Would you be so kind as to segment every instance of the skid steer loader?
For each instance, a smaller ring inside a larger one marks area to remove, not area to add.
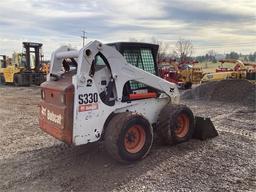
[[[176,85],[165,80],[157,76],[157,67],[156,63],[158,45],[139,43],[114,43],[106,45],[98,41],[94,41],[89,43],[79,51],[64,46],[56,50],[52,55],[50,68],[50,72],[47,76],[47,81],[42,84],[39,122],[41,129],[58,139],[68,144],[79,145],[103,140],[107,151],[117,160],[123,162],[132,162],[141,159],[147,155],[151,148],[153,140],[153,128],[155,128],[159,137],[164,144],[174,144],[186,141],[194,136],[201,139],[217,136],[217,132],[209,119],[199,118],[201,117],[194,118],[192,111],[187,106],[179,104],[179,92]]]

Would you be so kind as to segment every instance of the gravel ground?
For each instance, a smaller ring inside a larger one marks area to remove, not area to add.
[[[156,141],[148,157],[141,161],[131,165],[120,164],[111,159],[106,153],[102,143],[94,143],[77,147],[70,147],[54,139],[41,131],[38,126],[38,102],[40,98],[40,91],[38,87],[19,88],[9,87],[0,87],[0,160],[0,191],[79,191],[205,191],[256,191],[256,111],[255,106],[250,107],[241,105],[227,103],[186,100],[182,102],[191,107],[196,115],[202,115],[211,117],[215,126],[219,132],[219,136],[213,139],[205,141],[194,140],[171,147],[160,146]]]

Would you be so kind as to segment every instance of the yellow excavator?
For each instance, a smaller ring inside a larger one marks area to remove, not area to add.
[[[42,45],[41,43],[25,42],[23,42],[23,49],[24,49],[23,53],[14,53],[13,56],[12,60],[12,64],[3,66],[0,72],[0,78],[2,83],[7,84],[13,84],[16,86],[29,86],[32,84],[39,85],[46,80],[46,73],[42,64],[42,50],[41,52]]]

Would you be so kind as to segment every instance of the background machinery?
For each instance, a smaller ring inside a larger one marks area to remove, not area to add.
[[[159,68],[159,72],[161,77],[170,82],[176,83],[179,88],[184,89],[190,89],[192,86],[192,84],[196,84],[199,83],[203,76],[203,72],[201,68],[193,66],[193,65],[198,62],[189,62],[177,63],[176,61],[172,61],[167,63],[162,64]]]
[[[0,55],[0,67],[1,69],[6,67],[7,65],[7,56],[5,55]]]
[[[0,55],[0,84],[4,84],[5,82],[5,80],[3,74],[5,68],[10,65],[10,59],[5,55]]]
[[[6,68],[7,64],[7,56],[5,55],[0,55],[0,74],[4,73],[3,72],[3,69]],[[2,81],[4,81],[3,77],[1,75],[0,78],[0,85]]]
[[[205,74],[201,80],[201,83],[203,83],[211,81],[217,81],[227,79],[239,79],[256,80],[256,64],[254,63],[246,62],[238,60],[232,59],[225,59],[218,61],[222,64],[215,70],[217,71],[213,73],[209,73]],[[227,67],[224,67],[223,63],[227,63],[233,65],[235,66],[231,68]]]
[[[151,148],[153,140],[153,127],[163,143],[172,145],[189,140],[193,136],[202,139],[216,136],[217,133],[209,118],[194,117],[192,112],[187,106],[179,104],[179,92],[176,85],[158,77],[156,58],[158,45],[139,43],[114,43],[106,45],[98,41],[94,41],[89,43],[79,51],[74,50],[66,46],[61,47],[53,53],[50,67],[50,71],[47,77],[47,81],[41,84],[41,94],[39,124],[41,129],[58,139],[68,144],[79,145],[103,140],[107,151],[117,160],[123,162],[132,162],[143,158],[148,154]]]
[[[45,82],[46,71],[42,70],[43,69],[42,62],[42,54],[41,50],[42,48],[42,44],[40,43],[27,42],[23,42],[23,53],[15,53],[13,54],[12,63],[11,65],[7,65],[6,67],[2,69],[2,74],[1,72],[0,76],[4,83],[8,83],[13,84],[17,86],[30,86],[31,84],[40,85],[44,80]]]

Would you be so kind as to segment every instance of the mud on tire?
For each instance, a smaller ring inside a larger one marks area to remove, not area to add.
[[[187,106],[183,105],[173,105],[169,104],[171,105],[166,105],[161,111],[159,116],[157,130],[157,134],[162,143],[165,144],[172,145],[186,141],[193,137],[194,129],[194,117],[192,112]]]
[[[145,157],[149,152],[151,148],[153,140],[153,131],[151,126],[149,122],[141,115],[134,113],[128,112],[125,112],[114,115],[108,124],[105,129],[104,142],[105,147],[108,152],[112,157],[120,162],[131,162],[139,160]]]

